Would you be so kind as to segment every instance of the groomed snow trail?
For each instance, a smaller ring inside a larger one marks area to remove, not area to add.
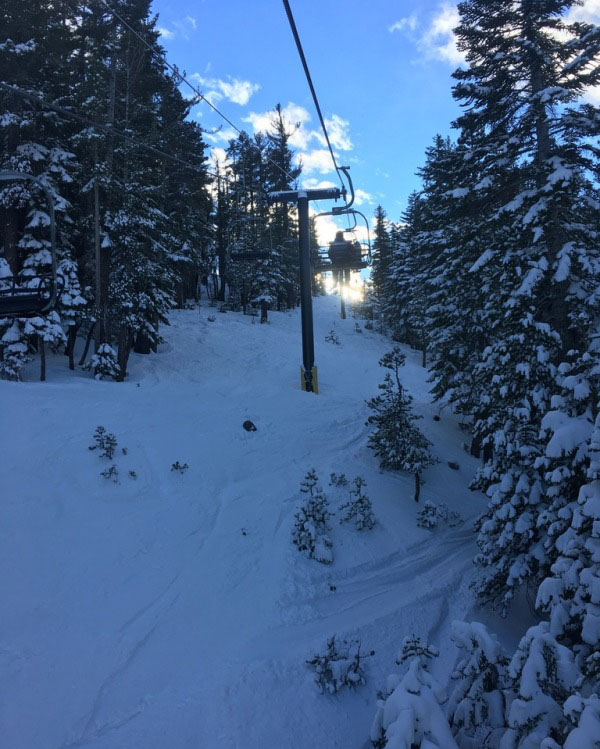
[[[47,383],[35,383],[36,369],[29,370],[30,383],[0,383],[2,442],[0,449],[0,576],[3,613],[0,619],[0,746],[15,749],[218,749],[366,748],[377,696],[404,636],[415,632],[438,643],[446,638],[450,619],[465,616],[472,604],[468,588],[475,549],[471,523],[483,500],[466,489],[475,465],[461,447],[463,436],[450,413],[436,423],[418,353],[408,350],[403,376],[441,463],[428,470],[422,498],[446,503],[465,517],[464,525],[432,532],[417,528],[411,476],[381,472],[367,445],[366,399],[375,394],[384,374],[376,362],[392,343],[372,331],[355,332],[353,319],[339,320],[337,298],[315,299],[316,354],[321,393],[317,396],[299,391],[300,313],[270,313],[271,325],[263,326],[238,313],[221,314],[209,307],[174,313],[158,355],[132,357],[126,383],[91,381],[86,373],[68,373],[64,356],[50,359]],[[374,530],[360,534],[333,518],[334,564],[328,568],[304,557],[291,545],[290,535],[302,477],[314,466],[335,510],[345,492],[327,486],[330,472],[364,476],[378,522]],[[355,692],[321,697],[304,662],[333,634],[360,638],[364,649],[377,651],[367,662],[368,683]],[[118,484],[99,476],[110,463],[87,449],[99,424],[118,438]],[[342,340],[339,347],[323,341],[332,328]],[[190,466],[184,474],[170,471],[175,460]],[[241,425],[250,418],[259,430],[248,434]],[[460,462],[460,472],[449,469],[447,460]]]

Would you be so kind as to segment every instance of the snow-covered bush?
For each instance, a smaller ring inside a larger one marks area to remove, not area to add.
[[[446,504],[442,503],[438,505],[430,501],[426,501],[421,509],[417,514],[417,526],[431,529],[436,528],[440,523],[445,524],[451,527],[455,527],[462,522],[462,518],[457,512],[450,510]]]
[[[411,407],[412,397],[404,390],[399,377],[399,370],[404,365],[405,357],[397,346],[392,351],[383,356],[379,363],[382,367],[392,370],[394,377],[388,372],[384,381],[378,388],[383,392],[366,403],[373,413],[367,420],[367,425],[372,425],[376,427],[375,431],[369,438],[368,444],[379,458],[381,468],[386,469],[407,471],[415,475],[415,501],[419,501],[422,471],[437,460],[428,452],[431,444],[414,423],[420,417],[413,413]]]
[[[397,661],[400,664],[409,661],[408,669],[403,676],[393,675],[389,677],[386,692],[380,695],[377,712],[370,733],[371,742],[376,749],[432,749],[438,747],[445,749],[456,749],[457,746],[441,706],[445,700],[445,692],[429,673],[428,662],[439,654],[437,650],[422,643],[419,638],[413,636],[404,640],[401,653]]]
[[[0,377],[4,379],[17,381],[20,377],[21,368],[31,359],[28,353],[28,345],[24,342],[21,329],[18,320],[12,321],[5,321],[2,325],[2,334],[0,337]]]
[[[365,683],[365,677],[361,662],[367,656],[360,651],[360,642],[343,640],[339,643],[334,635],[327,642],[326,652],[315,654],[312,659],[307,660],[307,664],[315,670],[315,681],[322,693],[334,694],[345,686],[353,688]]]
[[[568,698],[564,706],[564,713],[575,727],[569,732],[564,744],[564,749],[596,749],[600,741],[600,698],[595,693],[588,698],[583,698],[577,694]]]
[[[307,551],[309,557],[323,563],[328,564],[333,561],[332,542],[326,533],[329,529],[328,520],[330,516],[327,499],[322,489],[318,484],[318,478],[314,469],[306,473],[305,479],[301,483],[301,492],[307,495],[305,500],[295,515],[296,520],[292,532],[292,541],[300,551]]]
[[[453,621],[451,639],[464,654],[455,669],[451,678],[457,682],[450,696],[446,712],[456,740],[460,747],[466,749],[478,749],[478,747],[497,747],[506,727],[506,717],[510,703],[512,693],[505,688],[508,659],[502,652],[496,637],[490,634],[482,623],[474,622]]]
[[[350,491],[350,500],[339,507],[340,512],[346,510],[340,519],[340,523],[353,521],[357,530],[372,529],[376,521],[372,509],[372,505],[368,496],[362,492],[367,483],[361,476],[357,476],[354,480],[354,489]]]
[[[546,743],[545,748],[551,749],[561,743],[567,728],[562,706],[573,692],[578,676],[571,651],[557,642],[550,632],[550,626],[546,621],[539,624],[530,628],[521,640],[508,668],[509,681],[515,694],[508,715],[508,728],[500,745],[501,749],[511,749],[516,748],[533,749],[541,746],[544,740],[551,739],[558,744]]]
[[[117,355],[113,348],[107,342],[100,345],[97,351],[92,357],[90,361],[83,368],[92,371],[95,379],[99,379],[109,378],[118,379],[120,372],[120,367],[117,360]]]

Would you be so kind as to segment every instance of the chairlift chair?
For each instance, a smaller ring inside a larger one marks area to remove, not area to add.
[[[55,305],[58,295],[57,270],[56,235],[54,204],[50,191],[39,179],[31,175],[19,172],[1,171],[0,176],[0,181],[23,180],[31,181],[42,190],[47,200],[50,226],[51,273],[30,279],[29,283],[37,282],[35,286],[26,286],[18,285],[18,279],[12,276],[1,279],[0,292],[0,318],[27,317],[32,317],[46,314],[52,310]]]
[[[246,250],[242,240],[238,239],[233,244],[233,250],[229,256],[234,260],[259,260],[268,259],[272,253],[272,244],[271,229],[268,225],[269,237],[269,250],[256,251]],[[239,217],[238,222],[249,225],[262,223],[263,227],[259,227],[259,231],[263,232],[267,220],[260,216],[250,215]]]

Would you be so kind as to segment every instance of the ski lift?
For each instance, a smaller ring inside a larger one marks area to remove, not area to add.
[[[342,271],[361,270],[371,265],[371,247],[369,225],[367,218],[363,213],[352,207],[355,198],[353,186],[348,167],[340,167],[347,178],[350,187],[351,195],[350,201],[344,206],[334,207],[329,211],[317,214],[315,218],[328,215],[335,216],[347,215],[352,217],[354,224],[346,230],[337,231],[334,241],[330,243],[329,248],[319,248],[319,261],[315,265],[315,271],[322,272],[329,270],[334,271]],[[365,223],[367,231],[367,243],[363,244],[355,238],[355,230],[357,226],[356,216],[361,216]],[[344,233],[351,233],[354,239],[348,240],[344,239]]]
[[[260,216],[250,215],[239,217],[238,222],[242,224],[242,227],[247,226],[258,225],[256,233],[262,235],[265,233],[265,228],[268,228],[269,240],[269,249],[255,251],[245,249],[245,245],[243,239],[238,239],[233,242],[233,250],[229,256],[234,260],[257,260],[268,259],[272,253],[272,247],[271,226],[266,227],[266,219]]]
[[[56,233],[53,197],[47,187],[37,178],[31,175],[19,172],[1,171],[0,176],[0,181],[21,180],[29,180],[39,187],[43,192],[47,200],[50,225],[51,272],[30,280],[30,282],[37,281],[35,286],[21,286],[17,284],[17,279],[13,276],[0,279],[3,283],[0,287],[0,318],[25,317],[31,317],[45,314],[51,311],[55,305],[58,295]]]

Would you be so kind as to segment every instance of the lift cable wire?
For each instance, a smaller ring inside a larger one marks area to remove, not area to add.
[[[45,108],[56,112],[64,116],[81,122],[89,126],[100,130],[106,134],[119,138],[134,146],[181,165],[187,169],[204,175],[208,175],[230,185],[239,190],[240,186],[239,182],[231,180],[218,173],[208,170],[201,166],[191,164],[180,158],[144,142],[134,138],[120,131],[109,125],[99,123],[79,113],[47,101],[36,95],[12,85],[0,81],[0,89],[4,90],[34,102]],[[244,187],[242,189],[250,193],[261,193],[256,189]]]
[[[320,122],[326,141],[333,163],[335,170],[342,186],[342,191],[345,192],[345,185],[342,179],[331,144],[325,123],[305,56],[294,19],[289,2],[289,0],[283,0],[283,2],[290,26],[302,64]]]
[[[102,0],[104,5],[111,14],[116,18],[150,50],[176,77],[181,82],[185,84],[204,102],[240,135],[244,132],[218,108],[195,86],[182,74],[176,66],[168,62],[165,54],[155,46],[150,43],[119,14],[111,6],[106,0]],[[266,160],[274,166],[293,182],[294,180],[291,174],[269,157],[267,155]]]

